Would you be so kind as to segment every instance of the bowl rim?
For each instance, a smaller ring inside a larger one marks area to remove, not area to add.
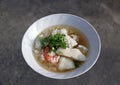
[[[39,74],[40,74],[48,78],[59,79],[69,79],[77,77],[87,72],[94,66],[98,59],[100,55],[101,49],[101,40],[99,34],[92,24],[89,23],[91,22],[89,22],[83,18],[79,16],[73,14],[67,13],[54,13],[56,14],[52,14],[45,16],[44,16],[41,18],[40,18],[31,24],[24,33],[23,37],[22,38],[21,45],[21,49],[23,57],[25,61],[28,65],[28,66],[32,68],[32,71],[33,70]],[[54,15],[70,15],[79,19],[83,21],[90,26],[91,26],[92,30],[95,32],[98,39],[99,47],[98,53],[95,60],[90,67],[89,67],[84,71],[78,74],[71,77],[59,78],[49,77],[45,75],[43,75],[43,74],[38,72],[33,69],[26,60],[24,56],[23,52],[22,48],[23,49],[22,47],[23,39],[25,35],[31,26],[35,23],[39,21],[39,20],[49,16],[53,16]]]

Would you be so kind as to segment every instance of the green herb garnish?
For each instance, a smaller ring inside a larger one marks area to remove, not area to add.
[[[80,63],[76,61],[74,61],[75,68],[78,68],[80,65]]]
[[[48,37],[42,38],[41,37],[40,41],[42,48],[46,48],[44,47],[49,46],[51,51],[56,51],[59,47],[64,48],[66,48],[66,44],[64,39],[65,37],[65,35],[63,34],[57,34],[53,35],[49,35]]]

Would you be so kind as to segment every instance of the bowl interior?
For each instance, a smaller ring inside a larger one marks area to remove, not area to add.
[[[66,79],[75,77],[84,73],[87,71],[94,65],[98,58],[100,52],[101,46],[101,44],[100,39],[98,34],[92,25],[90,24],[85,20],[77,16],[70,14],[52,14],[54,15],[50,15],[42,18],[38,20],[30,26],[24,35],[22,42],[22,50],[23,56],[28,65],[34,70],[39,73],[43,75],[51,78],[60,79]],[[67,25],[72,26],[76,28],[82,32],[87,38],[89,42],[90,46],[90,51],[87,61],[79,68],[75,70],[69,72],[63,73],[56,73],[48,71],[39,66],[34,57],[32,51],[33,43],[38,34],[45,29],[51,26],[55,26],[53,25]]]

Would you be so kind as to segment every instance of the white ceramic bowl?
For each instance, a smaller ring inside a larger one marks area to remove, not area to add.
[[[101,42],[98,34],[94,27],[92,25],[82,18],[71,14],[58,13],[60,14],[54,14],[46,16],[38,20],[31,25],[25,33],[23,37],[22,44],[22,50],[23,56],[28,65],[35,71],[42,75],[46,76],[47,77],[58,79],[66,79],[71,78],[84,74],[86,72],[94,65],[98,58],[100,53],[101,47]],[[32,51],[33,43],[38,34],[45,29],[51,26],[55,26],[53,25],[67,25],[72,26],[80,30],[88,39],[90,46],[90,52],[87,60],[82,66],[77,69],[76,70],[64,73],[57,73],[48,71],[43,68],[39,65],[38,64],[34,58]]]

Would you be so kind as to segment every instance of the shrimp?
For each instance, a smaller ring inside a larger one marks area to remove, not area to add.
[[[58,62],[60,58],[61,57],[57,55],[51,56],[48,54],[50,49],[49,47],[45,47],[44,52],[44,57],[47,62],[49,62],[54,63],[52,64],[58,63]]]

